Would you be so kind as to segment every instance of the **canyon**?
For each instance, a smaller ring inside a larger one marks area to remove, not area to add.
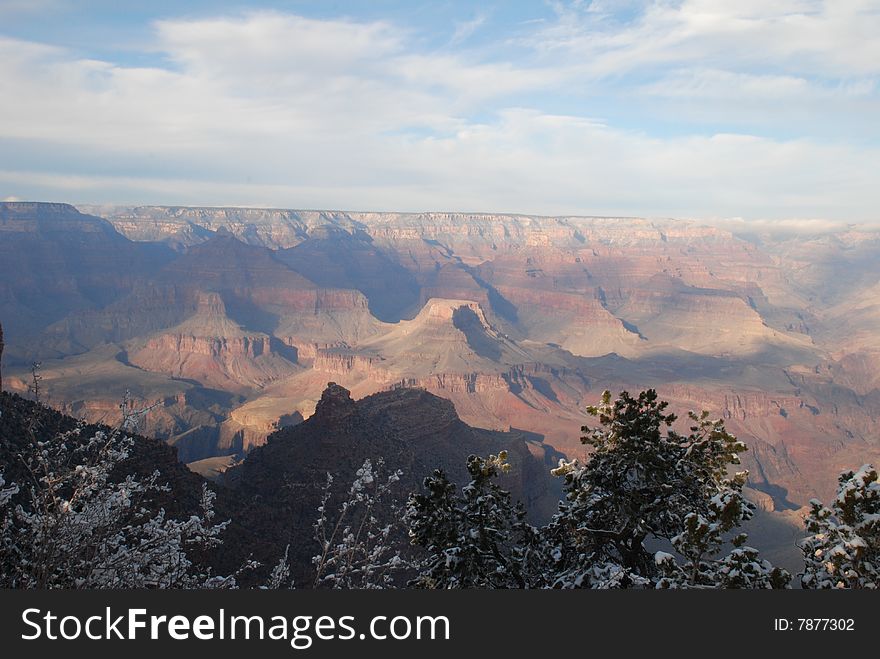
[[[360,400],[380,392],[421,391],[446,400],[457,419],[482,432],[522,434],[541,455],[582,456],[581,425],[592,423],[585,411],[603,392],[655,388],[677,413],[705,409],[721,418],[751,449],[742,458],[750,473],[750,493],[766,513],[788,523],[811,497],[830,498],[839,472],[880,458],[880,233],[852,227],[812,234],[735,231],[685,220],[448,213],[385,213],[224,208],[93,207],[7,201],[0,204],[0,321],[4,327],[3,388],[26,394],[32,362],[39,361],[45,401],[68,414],[94,422],[114,422],[123,392],[152,407],[140,431],[176,446],[180,459],[215,477],[261,447],[273,432],[289,432],[314,416],[330,381]]]

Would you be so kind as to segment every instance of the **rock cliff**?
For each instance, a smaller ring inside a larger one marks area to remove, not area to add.
[[[501,480],[523,502],[535,518],[545,518],[553,511],[559,495],[558,484],[548,473],[560,455],[542,443],[540,436],[519,432],[500,433],[472,428],[460,421],[451,402],[417,389],[400,389],[380,393],[355,401],[348,390],[332,382],[323,391],[312,416],[304,422],[275,432],[264,446],[254,449],[242,463],[225,472],[224,481],[241,501],[260,500],[263,504],[256,515],[242,522],[252,538],[255,559],[269,559],[290,542],[291,552],[299,566],[298,578],[316,550],[311,533],[327,472],[332,473],[340,491],[346,490],[364,459],[385,459],[386,469],[404,471],[395,494],[401,502],[407,493],[421,487],[423,478],[435,468],[444,468],[460,485],[466,476],[464,466],[469,453],[486,454],[508,449],[513,470]]]
[[[144,370],[166,373],[176,378],[198,381],[205,386],[233,391],[264,387],[268,383],[288,377],[297,371],[296,365],[287,359],[287,351],[278,352],[279,342],[264,334],[247,331],[228,318],[225,304],[217,293],[206,293],[199,297],[196,313],[183,323],[153,336],[142,343],[133,342],[127,354],[128,362]]]

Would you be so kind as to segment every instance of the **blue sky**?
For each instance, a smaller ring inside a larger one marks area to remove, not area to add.
[[[0,198],[39,199],[84,203],[234,205],[371,210],[444,210],[790,220],[877,221],[880,184],[880,0],[714,0],[587,2],[279,2],[269,3],[0,0]]]

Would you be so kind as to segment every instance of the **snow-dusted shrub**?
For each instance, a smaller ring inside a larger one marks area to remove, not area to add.
[[[811,535],[801,543],[805,561],[805,570],[801,577],[803,587],[814,589],[845,588],[880,589],[880,483],[877,470],[871,465],[864,465],[857,472],[849,471],[840,474],[837,496],[829,508],[814,498],[810,503],[811,509],[805,521],[807,530]]]
[[[396,525],[384,517],[380,520],[380,510],[395,508],[389,499],[393,485],[399,481],[402,471],[398,470],[385,474],[384,459],[380,458],[374,462],[367,458],[357,471],[345,498],[340,505],[331,511],[333,476],[328,474],[314,529],[320,551],[312,559],[315,572],[313,586],[343,589],[371,589],[392,587],[396,573],[406,567],[399,550],[393,547],[392,537]],[[283,574],[285,564],[283,560],[276,568],[272,578],[277,584],[279,574]]]
[[[130,411],[128,396],[123,404],[123,429],[100,431],[84,438],[84,426],[41,440],[31,423],[25,431],[28,436],[16,442],[13,451],[18,473],[24,474],[20,482],[7,485],[0,474],[0,586],[12,588],[183,588],[235,586],[235,578],[212,576],[208,570],[198,569],[187,555],[191,550],[210,550],[221,544],[220,535],[228,522],[215,522],[214,504],[215,494],[204,485],[201,494],[201,512],[184,519],[169,519],[164,510],[151,507],[151,496],[169,490],[156,471],[146,478],[116,475],[135,441],[126,433],[136,427],[136,412]]]

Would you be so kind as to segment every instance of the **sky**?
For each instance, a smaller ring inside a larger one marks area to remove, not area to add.
[[[0,198],[99,204],[225,205],[347,210],[513,212],[550,215],[627,215],[796,222],[837,221],[880,224],[880,0],[727,0],[471,2],[400,0],[297,2],[0,0]]]

